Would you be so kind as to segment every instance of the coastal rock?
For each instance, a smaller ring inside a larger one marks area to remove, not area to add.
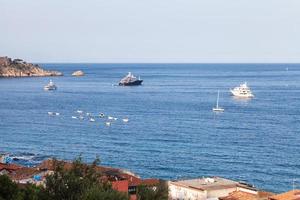
[[[74,72],[73,71],[72,76],[84,76],[85,75],[83,71],[79,70]]]
[[[49,76],[60,76],[64,75],[60,72],[56,71],[51,71],[42,69],[39,65],[30,63],[27,63],[21,59],[16,59],[12,60],[11,58],[7,57],[0,57],[0,77],[20,77]]]

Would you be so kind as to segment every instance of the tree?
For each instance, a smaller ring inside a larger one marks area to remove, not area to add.
[[[102,173],[101,175],[96,169],[100,161],[97,157],[94,162],[90,165],[83,164],[81,157],[79,155],[72,163],[70,168],[66,169],[65,162],[54,160],[54,173],[46,177],[45,187],[28,184],[25,186],[19,187],[15,182],[11,181],[9,177],[5,175],[0,176],[0,200],[128,200],[128,195],[117,191],[113,190],[110,183],[101,180]]]
[[[101,181],[101,173],[97,172],[96,167],[100,161],[97,157],[91,165],[84,165],[80,156],[73,161],[71,169],[64,169],[64,163],[59,161],[54,161],[55,170],[53,175],[49,175],[46,179],[46,186],[42,191],[40,195],[40,200],[83,200],[81,199],[90,200],[100,200],[104,199],[111,200],[126,200],[126,195],[123,194],[112,189],[110,184],[106,182]]]
[[[83,200],[127,200],[129,199],[127,194],[116,191],[111,189],[105,190],[103,190],[103,188],[96,186],[93,187],[89,189],[83,194],[82,199]]]
[[[6,175],[1,175],[0,178],[0,200],[15,200],[19,199],[20,192],[18,187],[16,183],[12,182],[8,176]]]
[[[137,190],[137,194],[138,200],[168,200],[168,187],[166,183],[166,182],[161,180],[158,185],[152,186],[142,185],[138,186]]]

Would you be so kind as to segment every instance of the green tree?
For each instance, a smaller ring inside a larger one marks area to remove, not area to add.
[[[154,186],[150,186],[142,185],[138,186],[137,190],[137,194],[138,200],[168,200],[168,187],[166,182],[161,180],[158,184]]]
[[[92,165],[83,164],[81,156],[73,161],[71,169],[64,169],[64,163],[60,161],[54,160],[54,165],[55,169],[53,175],[49,175],[46,179],[46,187],[42,191],[41,198],[45,199],[58,200],[79,200],[83,194],[88,188],[94,186],[92,185],[100,184],[99,180],[100,174],[96,172],[95,168],[100,161],[98,158],[94,161]]]
[[[129,199],[127,194],[116,191],[111,189],[107,189],[105,190],[102,188],[98,186],[94,186],[90,188],[83,194],[82,199],[83,200],[127,200]]]
[[[0,200],[16,200],[20,199],[20,191],[17,184],[12,181],[11,180],[8,176],[4,175],[1,175],[0,178]]]

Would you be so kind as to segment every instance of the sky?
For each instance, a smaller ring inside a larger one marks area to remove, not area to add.
[[[183,63],[187,62],[198,63],[300,63],[300,0],[294,0],[79,0],[0,0],[0,56],[7,56],[33,62],[118,62]]]

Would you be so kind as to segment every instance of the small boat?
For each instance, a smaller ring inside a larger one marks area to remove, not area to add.
[[[125,123],[126,123],[130,120],[127,118],[125,118],[121,120]]]
[[[103,118],[105,116],[104,113],[100,113],[99,116],[101,118]]]
[[[223,108],[219,107],[219,91],[218,89],[218,93],[216,107],[215,106],[212,110],[215,112],[222,112],[225,110]]]
[[[108,116],[108,117],[109,120],[113,120],[115,118],[111,116]]]
[[[126,76],[122,79],[120,80],[119,85],[120,86],[134,86],[141,85],[143,81],[143,80],[140,79],[140,77],[138,78],[134,76],[130,71],[127,76]]]
[[[70,117],[73,119],[78,119],[78,117],[74,116]]]
[[[114,117],[113,120],[115,120],[115,121],[119,118]]]
[[[53,116],[59,116],[61,114],[57,112],[48,112],[48,115]]]
[[[95,119],[94,118],[90,118],[89,122],[90,121],[91,122],[95,122]]]
[[[46,91],[52,90],[56,90],[57,88],[57,87],[53,82],[50,78],[50,80],[48,84],[44,86],[44,90],[48,90]]]
[[[233,96],[245,98],[250,98],[255,96],[252,93],[252,92],[249,87],[248,87],[246,82],[242,84],[241,83],[239,87],[235,87],[234,89],[230,89],[230,93],[231,92]]]
[[[107,126],[111,126],[111,122],[105,122],[106,127]]]
[[[86,116],[91,116],[91,113],[86,113]]]
[[[77,110],[76,112],[80,114],[84,113],[83,112],[82,110]]]

